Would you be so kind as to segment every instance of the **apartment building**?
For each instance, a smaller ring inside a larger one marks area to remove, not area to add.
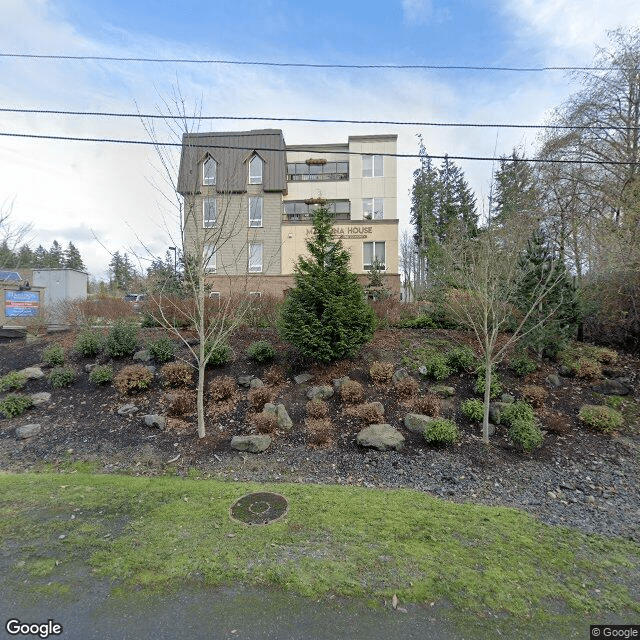
[[[293,273],[298,257],[307,253],[306,241],[312,231],[311,217],[315,208],[327,205],[335,214],[334,232],[351,255],[351,268],[364,285],[375,258],[384,266],[389,289],[399,294],[398,245],[396,135],[349,136],[347,143],[287,146],[280,129],[194,134],[184,135],[177,191],[184,197],[184,241],[188,252],[203,252],[208,258],[207,281],[214,295],[226,295],[234,290],[255,294],[282,294],[294,284]]]

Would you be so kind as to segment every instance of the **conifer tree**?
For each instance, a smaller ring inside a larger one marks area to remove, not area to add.
[[[64,267],[64,255],[63,250],[61,246],[57,240],[53,240],[52,244],[47,254],[45,262],[48,268],[56,269]]]
[[[305,356],[321,362],[328,362],[355,355],[365,343],[373,339],[375,323],[374,312],[365,300],[363,289],[359,283],[356,275],[349,271],[349,254],[339,240],[334,239],[332,232],[333,216],[325,206],[314,211],[312,236],[306,242],[310,257],[299,257],[294,273],[295,287],[288,292],[283,305],[279,322],[279,329],[282,339],[292,344]]]
[[[70,269],[74,269],[82,271],[86,269],[79,251],[71,241],[70,241],[64,253],[64,267]]]

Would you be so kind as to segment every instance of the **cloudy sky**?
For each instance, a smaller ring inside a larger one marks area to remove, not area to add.
[[[640,4],[635,0],[391,0],[304,2],[261,0],[159,2],[155,0],[0,0],[0,53],[250,61],[353,65],[444,65],[522,67],[590,65],[598,45],[605,45],[607,29],[640,26]],[[565,73],[392,69],[321,69],[242,65],[51,60],[0,57],[0,108],[42,109],[129,113],[157,113],[178,87],[190,114],[199,108],[203,115],[403,121],[539,124],[578,87]],[[29,139],[0,135],[0,204],[6,212],[11,205],[13,224],[32,223],[31,245],[73,242],[79,248],[92,276],[103,277],[112,251],[133,251],[145,262],[147,249],[160,255],[177,240],[176,213],[158,191],[158,162],[152,147]],[[536,149],[536,130],[480,129],[417,126],[289,123],[284,122],[215,120],[202,123],[199,130],[237,130],[265,127],[282,127],[288,144],[345,142],[349,134],[398,133],[398,153],[415,154],[420,133],[432,155],[490,156],[508,154],[515,145],[530,154]],[[0,112],[0,133],[149,140],[140,118],[75,117]],[[485,206],[493,166],[490,162],[465,161],[461,163],[477,195],[480,208]],[[399,161],[399,206],[401,225],[407,225],[414,158]],[[157,122],[157,137],[170,141],[170,132]]]

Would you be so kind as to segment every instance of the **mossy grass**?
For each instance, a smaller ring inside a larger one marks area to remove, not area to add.
[[[86,561],[95,575],[114,580],[126,589],[179,589],[195,580],[208,587],[239,583],[277,587],[315,598],[332,595],[389,600],[395,593],[403,602],[448,602],[458,611],[486,615],[489,610],[533,623],[545,617],[546,602],[560,602],[570,616],[618,613],[637,616],[640,606],[634,594],[640,562],[640,545],[629,541],[582,534],[565,528],[545,526],[528,515],[512,509],[446,502],[412,490],[376,490],[353,487],[286,484],[261,485],[168,477],[156,478],[76,474],[3,474],[4,491],[0,507],[0,538],[5,552],[10,546],[19,579],[23,570],[55,580],[57,567],[46,558]],[[252,491],[273,491],[286,496],[290,508],[286,518],[263,527],[248,526],[230,520],[229,508],[239,497]]]

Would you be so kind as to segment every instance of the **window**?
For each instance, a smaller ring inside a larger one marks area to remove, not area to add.
[[[210,291],[209,295],[208,297],[218,302],[220,301],[221,294],[217,291]]]
[[[383,198],[363,198],[363,219],[372,220],[379,220],[383,219]]]
[[[310,219],[312,214],[321,204],[311,203],[304,201],[287,201],[283,203],[284,205],[284,211],[287,221],[291,222]],[[326,201],[325,205],[330,211],[334,213],[337,220],[350,220],[350,200],[335,200],[333,201]]]
[[[203,267],[206,272],[215,272],[217,268],[217,254],[215,246],[211,245],[205,245],[203,252]]]
[[[324,164],[309,164],[305,162],[298,162],[296,163],[287,163],[287,181],[336,181],[349,179],[349,166],[348,162],[327,162]]]
[[[250,291],[249,293],[249,297],[252,299],[260,299],[261,297],[261,292],[259,291]]]
[[[203,185],[216,185],[217,162],[211,157],[207,157],[203,163]]]
[[[217,215],[217,205],[216,198],[203,198],[203,228],[211,228],[216,225]]]
[[[375,259],[377,259],[380,269],[386,269],[385,262],[385,242],[363,242],[363,266],[366,271],[371,269]]]
[[[362,157],[363,177],[383,177],[383,155],[363,155]]]
[[[263,168],[263,163],[262,159],[258,155],[254,155],[251,160],[249,166],[249,184],[262,184]]]
[[[249,197],[249,227],[262,227],[263,223],[263,197]]]
[[[263,269],[263,247],[261,243],[249,243],[249,250],[248,269],[249,273],[261,273]]]

